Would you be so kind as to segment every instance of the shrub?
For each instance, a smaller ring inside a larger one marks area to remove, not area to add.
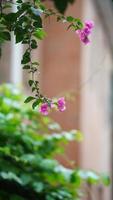
[[[103,181],[105,184],[109,184],[109,178],[97,174],[92,171],[86,171],[79,169],[68,169],[61,165],[58,161],[54,159],[54,156],[59,153],[63,153],[63,145],[70,141],[75,140],[79,141],[81,139],[81,135],[79,131],[71,131],[69,132],[63,131],[59,125],[51,120],[47,117],[43,117],[37,113],[37,110],[33,111],[29,106],[23,104],[23,96],[18,89],[11,85],[7,84],[0,87],[0,200],[73,200],[73,199],[77,200],[81,199],[81,198],[84,193],[82,189],[85,183],[95,184],[99,184]]]

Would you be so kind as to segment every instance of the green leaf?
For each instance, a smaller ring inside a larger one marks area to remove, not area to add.
[[[31,178],[30,174],[24,173],[22,173],[20,177],[22,181],[23,185],[26,185],[30,183],[31,181],[32,183],[32,176]]]
[[[48,194],[46,196],[46,200],[55,200],[55,198]]]
[[[34,101],[33,105],[32,103],[32,108],[35,109],[35,107],[36,107],[43,101],[40,99],[36,99],[38,100]]]
[[[0,39],[6,40],[10,40],[11,39],[10,34],[9,32],[5,31],[1,32],[0,33]]]
[[[24,103],[28,103],[35,99],[35,97],[30,96],[26,98],[24,102]]]
[[[22,59],[21,64],[25,64],[29,63],[31,59],[30,56],[30,52],[26,51],[24,54]]]
[[[87,176],[88,183],[92,184],[96,184],[99,183],[100,178],[99,175],[98,175],[92,171],[88,171],[90,172],[86,172]]]
[[[44,189],[44,184],[41,182],[34,182],[33,185],[34,190],[39,193],[41,193]]]
[[[29,80],[28,82],[30,87],[34,84],[34,81],[33,80]]]
[[[55,5],[58,10],[62,13],[64,13],[68,5],[68,0],[61,0],[63,1],[54,0]]]
[[[71,174],[71,178],[70,179],[72,183],[75,183],[73,184],[77,187],[80,187],[82,180],[77,170],[75,171]]]
[[[77,29],[82,29],[83,28],[83,24],[80,19],[75,19],[75,25]]]
[[[18,32],[19,33],[15,33],[16,37],[16,43],[17,43],[21,42],[24,38],[24,35],[22,33]]]
[[[75,137],[76,141],[80,142],[83,141],[84,138],[82,133],[80,132],[82,131],[77,130],[73,130],[70,132],[74,133],[75,131]]]
[[[36,89],[36,87],[32,87],[32,91],[33,93]]]
[[[101,177],[102,182],[105,186],[109,186],[111,182],[111,181],[109,176],[105,174],[102,174]]]
[[[75,19],[71,16],[69,16],[66,18],[68,22],[73,22],[74,20]]]
[[[37,44],[36,40],[32,40],[31,43],[31,47],[32,49],[36,49],[37,48]]]
[[[9,12],[11,13],[6,14],[4,17],[6,21],[4,22],[10,25],[15,22],[17,18],[16,13]]]
[[[25,65],[24,64],[23,69],[30,69],[30,65]]]
[[[38,39],[43,40],[45,38],[46,34],[46,33],[42,28],[38,28],[34,33],[34,36]]]
[[[20,184],[22,184],[21,179],[18,177],[17,176],[15,173],[11,172],[0,172],[0,176],[5,179],[14,180]]]
[[[56,7],[60,13],[64,14],[65,11],[69,3],[73,3],[75,1],[73,0],[63,0],[61,1],[57,0],[53,0]]]
[[[15,2],[19,3],[22,3],[22,0],[18,0]]]

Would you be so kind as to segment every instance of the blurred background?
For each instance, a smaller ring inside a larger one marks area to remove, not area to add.
[[[80,18],[83,20],[89,19],[93,20],[95,24],[95,28],[91,37],[92,43],[87,46],[82,45],[74,32],[68,31],[67,32],[65,24],[57,23],[53,17],[49,20],[44,20],[44,25],[47,32],[47,36],[44,41],[39,44],[38,50],[34,52],[34,58],[39,59],[41,64],[40,67],[40,86],[43,93],[50,97],[57,96],[71,96],[73,99],[67,102],[67,110],[63,113],[53,113],[51,117],[60,123],[65,130],[74,129],[78,129],[82,131],[84,135],[84,140],[80,145],[73,143],[71,143],[66,151],[67,153],[67,157],[71,160],[75,160],[76,166],[80,166],[86,169],[93,169],[99,172],[107,172],[113,180],[113,2],[110,0],[77,0],[74,4],[69,6],[66,12],[66,15],[71,15],[75,17]],[[23,46],[14,44],[14,39],[12,35],[12,43],[5,43],[2,47],[2,55],[0,61],[0,83],[11,82],[24,87],[26,92],[29,93],[29,88],[27,85],[27,76],[22,72],[21,61],[22,53],[24,50]],[[96,200],[113,200],[113,189],[110,188],[104,189],[100,187],[96,189]],[[48,1],[46,6],[53,7],[52,2]],[[62,163],[68,166],[68,163],[62,159]]]

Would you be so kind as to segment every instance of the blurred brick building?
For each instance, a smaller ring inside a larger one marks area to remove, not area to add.
[[[43,93],[50,97],[63,95],[69,93],[74,97],[74,101],[68,101],[67,105],[67,109],[65,113],[58,113],[52,114],[53,118],[62,124],[65,129],[80,129],[84,134],[84,140],[80,146],[72,142],[67,150],[67,155],[70,159],[74,159],[78,164],[86,169],[94,169],[101,172],[107,171],[112,177],[113,171],[113,90],[113,19],[113,6],[111,0],[76,0],[75,4],[69,7],[66,13],[68,15],[72,15],[75,17],[85,19],[92,19],[95,23],[95,29],[92,36],[92,43],[88,46],[83,46],[79,41],[75,33],[66,30],[66,26],[56,22],[54,18],[45,21],[45,28],[48,35],[41,45],[39,51],[34,53],[34,57],[39,58],[41,65],[41,73],[40,77],[41,89]],[[22,79],[25,85],[25,79],[20,66],[20,60],[22,53],[22,46],[14,46],[14,40],[12,35],[13,40],[12,44],[5,44],[3,47],[2,58],[0,62],[0,82],[7,82],[22,83]],[[101,200],[112,200],[113,196],[111,191],[107,189],[104,193],[104,198]],[[52,7],[52,3],[48,2],[47,4]]]

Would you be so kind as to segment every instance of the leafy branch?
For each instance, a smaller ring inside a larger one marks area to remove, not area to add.
[[[8,84],[0,86],[0,101],[1,105],[0,110],[0,196],[1,200],[38,200],[36,199],[45,200],[60,200],[62,199],[67,200],[82,199],[87,194],[88,190],[85,186],[87,184],[98,186],[102,185],[109,185],[110,181],[109,177],[104,174],[95,172],[91,170],[83,170],[71,165],[72,161],[69,161],[71,166],[67,168],[65,167],[55,159],[55,155],[62,154],[65,152],[64,148],[66,144],[72,141],[80,142],[82,138],[82,135],[80,131],[76,130],[72,130],[67,132],[62,129],[59,124],[56,123],[47,117],[46,118],[31,109],[28,105],[24,107],[23,101],[23,97],[16,87]]]
[[[52,108],[59,109],[60,111],[64,111],[65,109],[65,103],[64,99],[54,100],[47,97],[42,94],[41,95],[40,89],[39,82],[37,79],[37,75],[39,72],[39,64],[38,62],[33,60],[32,58],[32,54],[33,50],[38,48],[37,41],[42,40],[45,38],[46,34],[43,27],[43,20],[46,18],[53,16],[55,17],[57,22],[61,21],[63,23],[67,24],[67,29],[72,29],[75,33],[78,29],[80,32],[83,28],[83,24],[80,19],[75,18],[71,16],[65,16],[51,9],[46,8],[42,2],[43,1],[37,0],[36,0],[24,2],[21,0],[16,0],[16,2],[15,3],[11,1],[1,1],[0,28],[1,26],[0,33],[0,41],[3,42],[7,40],[11,40],[11,35],[10,37],[11,32],[13,32],[15,36],[16,43],[20,43],[25,45],[26,49],[22,57],[21,64],[23,65],[23,69],[27,71],[30,76],[30,80],[28,80],[28,83],[30,87],[33,94],[33,95],[28,97],[25,101],[25,103],[27,103],[32,102],[32,106],[33,110],[36,106],[40,107],[40,111],[41,113],[46,115]],[[12,6],[16,6],[17,10],[16,12],[8,12],[8,14],[6,14],[7,8],[11,7],[12,9]],[[87,36],[85,36],[85,39],[87,39]],[[88,42],[86,41],[88,40],[84,41],[82,42]],[[62,105],[62,109],[61,110],[61,105]],[[80,38],[82,36],[82,32]]]

